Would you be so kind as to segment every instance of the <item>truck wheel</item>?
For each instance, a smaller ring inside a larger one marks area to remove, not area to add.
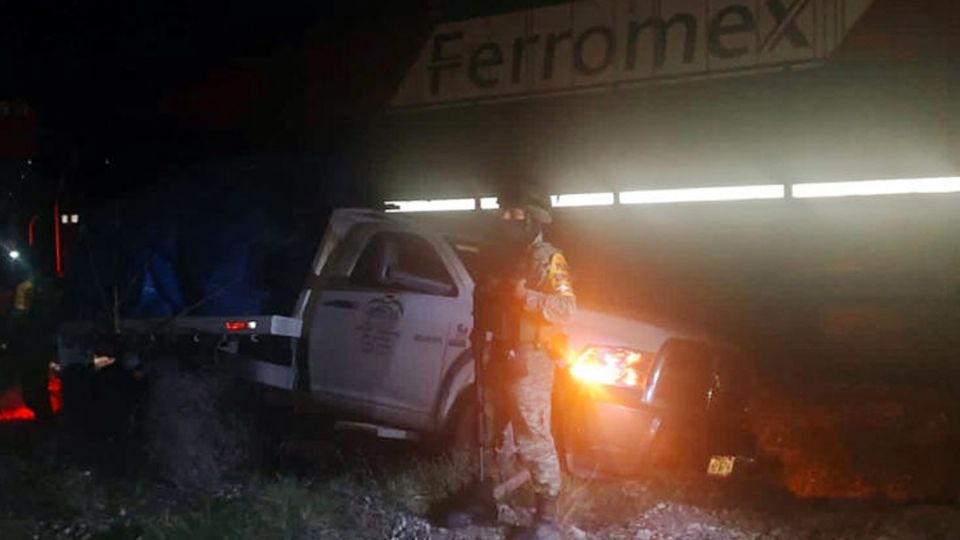
[[[648,449],[646,460],[647,469],[651,470],[676,469],[680,460],[678,456],[683,449],[678,447],[676,440],[669,428],[665,429],[662,425],[661,427],[653,438]]]
[[[468,395],[459,399],[452,412],[444,433],[443,442],[447,449],[456,451],[475,449],[477,445],[477,414],[476,403]]]
[[[650,448],[648,452],[646,465],[649,470],[666,471],[677,473],[705,473],[709,459],[709,454],[702,440],[684,437],[683,433],[668,425],[661,428],[651,442]]]

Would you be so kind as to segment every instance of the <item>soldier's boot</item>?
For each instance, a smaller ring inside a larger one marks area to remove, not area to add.
[[[538,493],[536,503],[536,513],[534,517],[533,523],[530,527],[523,529],[513,536],[513,540],[561,540],[560,530],[557,521],[557,497],[539,494]]]

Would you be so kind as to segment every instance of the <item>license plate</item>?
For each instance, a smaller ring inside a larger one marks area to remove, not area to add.
[[[724,477],[730,476],[733,472],[736,459],[734,456],[711,456],[707,470],[707,474],[711,476]]]

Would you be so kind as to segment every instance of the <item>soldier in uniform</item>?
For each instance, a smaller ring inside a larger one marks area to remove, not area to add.
[[[562,359],[563,328],[577,307],[565,258],[559,249],[543,240],[543,227],[551,222],[548,198],[522,192],[500,196],[502,222],[496,254],[500,259],[497,269],[495,298],[487,300],[492,305],[495,358],[490,383],[498,396],[498,417],[512,427],[516,456],[520,464],[530,472],[537,498],[535,521],[531,528],[521,531],[518,538],[541,539],[560,538],[556,520],[556,502],[561,486],[560,466],[551,427],[551,400],[554,377],[555,361]]]

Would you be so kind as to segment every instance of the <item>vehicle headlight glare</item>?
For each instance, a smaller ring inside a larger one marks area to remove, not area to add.
[[[584,350],[574,361],[570,367],[570,374],[576,379],[587,384],[610,385],[633,387],[639,386],[644,382],[649,364],[646,356],[639,352],[631,349],[616,347],[597,347],[591,346]]]

